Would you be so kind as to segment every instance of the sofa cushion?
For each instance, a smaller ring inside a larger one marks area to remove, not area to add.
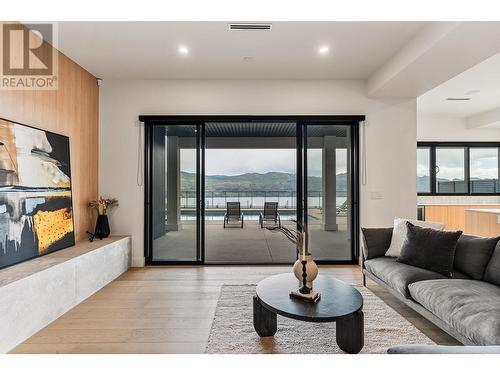
[[[467,235],[463,235],[458,239],[455,255],[453,270],[453,272],[457,271],[469,276],[473,279],[478,280],[482,280],[484,274],[489,261],[497,244],[500,239],[500,237],[485,238]]]
[[[496,247],[492,256],[488,264],[484,275],[483,280],[496,285],[500,287],[500,241]]]
[[[441,274],[426,270],[402,263],[397,262],[395,258],[386,256],[365,261],[365,266],[368,271],[387,284],[406,298],[411,298],[407,288],[408,285],[417,281],[444,278]]]
[[[418,220],[398,218],[395,218],[393,230],[390,247],[389,248],[385,255],[395,257],[399,256],[403,245],[407,237],[407,221],[417,226],[425,228],[430,228],[438,230],[442,230],[445,228],[445,224],[437,222],[424,221]]]
[[[500,345],[500,287],[482,281],[453,279],[443,279],[441,280],[429,280],[412,283],[407,287],[413,299],[439,318],[453,327],[456,331],[469,339],[477,345]]]
[[[363,251],[364,259],[366,260],[378,257],[384,256],[390,245],[392,236],[392,228],[361,228],[363,235]]]
[[[397,260],[406,264],[426,269],[430,271],[437,272],[451,278],[453,268],[454,256],[458,240],[463,231],[450,232],[419,227],[407,222],[407,238],[404,244],[400,255]]]

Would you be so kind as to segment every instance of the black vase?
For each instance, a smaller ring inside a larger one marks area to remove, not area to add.
[[[100,238],[107,238],[110,234],[110,229],[109,225],[108,216],[104,214],[102,215],[98,215],[96,224],[95,233],[95,237]]]

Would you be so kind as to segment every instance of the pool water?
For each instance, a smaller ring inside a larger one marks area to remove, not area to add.
[[[206,211],[205,214],[205,220],[223,220],[224,215],[226,211]],[[243,211],[244,220],[259,220],[259,214],[263,211],[254,210],[256,211],[250,210],[252,211]],[[196,220],[196,211],[189,211],[181,210],[181,220],[185,221],[186,220]],[[296,219],[296,214],[292,211],[288,211],[284,212],[280,212],[280,216],[281,220],[292,220]]]

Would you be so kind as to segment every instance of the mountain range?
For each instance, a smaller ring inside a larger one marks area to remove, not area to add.
[[[205,190],[217,192],[230,191],[296,191],[296,174],[281,172],[268,172],[266,173],[247,173],[239,175],[230,176],[224,175],[210,175],[205,177]],[[181,171],[181,190],[186,191],[186,190],[196,191],[196,174]],[[322,191],[322,187],[321,177],[310,176],[308,179],[308,191]],[[347,173],[337,174],[336,184],[337,186],[337,191],[347,192]]]

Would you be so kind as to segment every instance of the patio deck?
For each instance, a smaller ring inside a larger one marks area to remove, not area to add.
[[[244,229],[235,225],[231,227],[223,228],[222,220],[206,221],[205,232],[206,263],[291,263],[295,261],[296,253],[295,246],[280,233],[272,232],[266,229],[261,229],[257,220],[245,220]],[[345,217],[339,217],[339,231],[323,231],[319,224],[311,223],[309,227],[310,231],[310,243],[309,247],[315,259],[350,260],[350,234],[347,228]],[[157,260],[171,259],[182,260],[192,260],[195,256],[195,226],[193,222],[184,221],[182,225],[182,229],[174,232],[169,232],[154,241],[154,253]],[[296,224],[291,221],[282,221],[282,225],[293,228]]]

